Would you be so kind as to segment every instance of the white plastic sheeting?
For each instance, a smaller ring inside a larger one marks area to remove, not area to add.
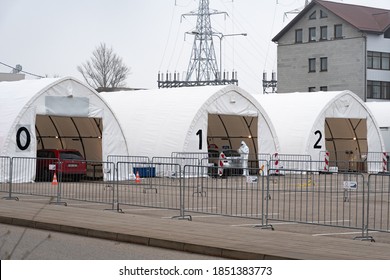
[[[207,152],[207,135],[209,123],[208,119],[210,115],[257,117],[257,136],[256,148],[259,153],[274,153],[278,148],[278,141],[269,118],[253,96],[236,86],[231,85],[227,86],[213,86],[148,90],[134,91],[106,92],[100,93],[114,111],[125,134],[130,155],[139,155],[153,157],[170,157],[172,152]],[[233,130],[240,131],[242,127],[231,125],[224,130],[230,130],[227,134],[235,135]],[[239,139],[235,148],[239,148],[239,142],[244,139]]]
[[[50,78],[12,82],[0,82],[0,155],[12,157],[35,157],[38,145],[37,139],[44,139],[41,135],[48,135],[50,126],[41,124],[38,138],[36,131],[36,117],[49,116],[56,117],[57,126],[56,135],[50,135],[62,143],[60,147],[46,146],[44,148],[69,148],[70,141],[82,141],[82,137],[87,137],[83,131],[95,130],[90,128],[91,122],[87,121],[68,122],[73,126],[77,126],[78,139],[63,137],[67,129],[64,125],[66,118],[61,119],[57,117],[94,118],[103,122],[103,129],[101,137],[97,137],[96,141],[101,141],[100,149],[94,153],[103,154],[98,157],[104,159],[110,154],[127,154],[125,139],[113,113],[110,109],[94,90],[73,78],[67,77],[56,79]],[[13,172],[21,178],[12,178],[16,181],[32,180],[34,175],[25,175],[29,172]],[[90,157],[94,158],[93,154],[95,151],[90,151]],[[32,178],[24,178],[28,176]]]
[[[390,102],[386,101],[384,102],[366,102],[367,107],[371,110],[372,114],[375,118],[381,131],[384,142],[386,152],[390,152]]]
[[[279,153],[290,154],[301,154],[310,155],[313,160],[322,160],[319,152],[330,148],[334,150],[343,149],[347,146],[356,145],[351,141],[362,140],[361,146],[366,146],[368,150],[364,152],[380,152],[384,150],[383,141],[378,127],[375,120],[369,110],[361,99],[353,93],[347,90],[346,91],[332,92],[293,93],[281,94],[255,95],[256,99],[268,114],[276,131],[280,146]],[[326,140],[328,143],[332,142],[334,147],[326,147]],[[338,140],[337,134],[342,135],[343,142]],[[361,122],[363,128],[357,128]],[[325,135],[330,135],[329,139],[325,139]],[[349,137],[349,142],[344,141]]]

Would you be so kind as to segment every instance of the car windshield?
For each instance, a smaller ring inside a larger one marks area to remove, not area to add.
[[[83,160],[83,158],[79,152],[75,151],[63,151],[65,152],[60,152],[60,159],[69,160],[69,159],[72,160]]]
[[[224,153],[226,157],[240,157],[240,155],[237,151],[233,150],[226,150],[222,152]]]

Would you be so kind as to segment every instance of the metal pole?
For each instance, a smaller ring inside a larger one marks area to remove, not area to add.
[[[219,36],[220,42],[220,75],[219,80],[222,80],[222,42],[223,36],[222,34],[220,38]]]
[[[247,36],[247,33],[236,33],[234,34],[216,34],[212,34],[212,36],[217,36],[220,40],[220,71],[220,75],[219,80],[222,80],[222,41],[224,37],[231,36]],[[192,34],[197,34],[194,32],[192,32]]]

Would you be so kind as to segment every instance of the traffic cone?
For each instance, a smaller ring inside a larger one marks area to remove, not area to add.
[[[56,178],[56,173],[54,172],[52,183],[52,186],[57,186],[58,185],[57,176]]]
[[[136,183],[140,183],[141,181],[138,170],[136,173],[136,177],[135,181]]]

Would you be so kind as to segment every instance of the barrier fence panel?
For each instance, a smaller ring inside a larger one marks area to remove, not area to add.
[[[125,162],[144,163],[149,163],[150,161],[149,157],[145,156],[134,156],[114,155],[109,155],[107,158],[107,162],[113,162],[116,166],[117,168],[117,163],[120,162]],[[133,174],[133,166],[127,165],[128,166],[121,165],[122,169],[116,170],[116,172],[115,177],[121,180],[126,180],[127,177],[128,179],[129,174]],[[114,174],[114,172],[111,173]]]
[[[243,176],[243,170],[237,173],[233,172],[224,172],[222,176],[217,175],[211,176],[198,176],[194,177],[188,176],[184,176],[183,180],[184,192],[184,213],[199,213],[248,218],[262,219],[265,214],[265,188],[266,177],[258,175]],[[184,167],[184,174],[201,174],[201,170],[207,167],[210,174],[218,174],[217,170],[211,170],[219,167],[211,166],[200,166],[196,165],[192,166],[188,165]],[[258,169],[254,169],[250,173],[258,174]]]
[[[319,156],[321,161],[327,159],[329,162],[329,166],[334,169],[336,168],[340,171],[345,172],[376,173],[381,172],[387,172],[389,169],[389,156],[387,152],[360,152],[349,150],[343,151],[320,151]]]
[[[362,156],[365,162],[366,168],[369,173],[388,172],[389,170],[389,158],[388,153],[384,152],[369,152],[367,153],[363,153]]]
[[[11,170],[10,197],[12,194],[27,195],[42,196],[56,198],[58,199],[60,192],[60,187],[61,187],[59,183],[54,184],[50,181],[44,179],[49,178],[49,176],[52,168],[53,171],[58,164],[58,161],[54,159],[46,159],[42,158],[42,162],[37,163],[37,158],[17,157],[13,157],[11,163]],[[50,160],[51,164],[47,166],[43,164],[46,160]]]
[[[192,153],[187,155],[187,157],[153,157],[152,159],[152,163],[157,163],[168,164],[172,166],[173,167],[178,166],[181,168],[177,169],[166,169],[164,166],[163,171],[165,172],[167,171],[171,173],[169,174],[163,174],[164,176],[177,177],[181,177],[183,176],[182,171],[184,170],[184,166],[187,165],[200,165],[201,160],[198,158],[192,158],[188,156],[193,154]],[[160,169],[159,171],[159,166],[156,166],[157,170],[156,169],[157,173],[161,173]],[[187,176],[196,176],[199,174],[187,174]],[[208,174],[207,173],[207,169],[204,169],[204,175]]]
[[[61,199],[106,204],[111,205],[113,210],[115,199],[115,164],[111,162],[85,161],[88,166],[99,166],[103,174],[99,175],[91,175],[88,171],[86,176],[80,177],[66,177],[59,174],[58,178],[61,189]],[[103,176],[105,180],[101,180]]]
[[[190,165],[197,165],[203,159],[208,157],[209,155],[209,153],[205,152],[173,152],[172,154],[171,152],[171,157],[174,158],[190,159],[194,161],[190,162],[187,163]]]
[[[0,156],[0,192],[9,192],[10,190],[10,179],[11,173],[10,175],[11,169],[11,158],[9,157],[4,156]]]
[[[152,162],[148,163],[130,162],[117,162],[117,169],[126,169],[133,168],[133,174],[124,180],[122,179],[117,181],[118,203],[127,205],[149,207],[180,210],[180,201],[181,183],[180,176],[176,176],[177,174],[181,174],[181,168],[179,164],[164,162]]]
[[[312,163],[310,155],[290,154],[282,154],[277,153],[273,154],[270,160],[270,168],[272,168],[276,175],[280,172],[283,172],[283,170],[312,170],[312,168],[311,163]]]
[[[368,179],[369,189],[368,187],[367,225],[368,229],[374,231],[390,232],[390,174],[386,174],[370,174]]]
[[[359,173],[333,173],[311,172],[307,170],[286,170],[285,174],[278,176],[268,176],[269,192],[270,195],[269,200],[268,216],[269,220],[304,223],[359,229],[364,229],[364,203],[365,189],[364,176]]]

